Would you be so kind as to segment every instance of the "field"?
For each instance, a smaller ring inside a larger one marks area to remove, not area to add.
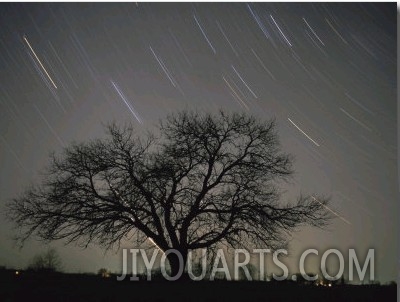
[[[154,281],[116,281],[115,276],[106,279],[95,275],[73,274],[37,274],[25,272],[16,275],[14,270],[6,270],[1,273],[0,301],[144,301],[396,301],[396,293],[397,289],[395,285],[340,285],[329,287],[325,287],[310,285],[302,285],[292,282],[274,282],[216,281],[212,282],[208,281],[196,282],[192,281],[170,282],[164,280]]]

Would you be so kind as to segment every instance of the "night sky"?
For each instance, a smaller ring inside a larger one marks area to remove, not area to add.
[[[303,229],[291,238],[289,263],[298,262],[296,256],[306,248],[317,248],[322,253],[329,248],[338,248],[346,255],[348,248],[353,248],[363,257],[369,248],[375,248],[376,277],[384,282],[397,278],[398,201],[396,119],[396,4],[356,3],[291,4],[255,3],[181,3],[177,4],[135,3],[113,4],[98,3],[72,4],[12,4],[0,3],[0,212],[4,211],[6,202],[20,193],[30,184],[38,181],[51,151],[59,152],[72,141],[84,141],[104,135],[102,123],[131,121],[139,131],[150,128],[169,113],[184,109],[243,111],[263,119],[276,117],[282,148],[295,156],[294,178],[283,187],[286,200],[301,193],[308,194],[314,193],[332,196],[331,208],[338,216],[326,230]],[[95,272],[103,266],[115,272],[121,269],[121,251],[105,251],[94,245],[86,250],[56,242],[50,245],[56,247],[62,257],[65,272]],[[0,219],[0,265],[23,269],[35,253],[45,250],[44,245],[32,238],[21,251],[14,245],[12,224]]]

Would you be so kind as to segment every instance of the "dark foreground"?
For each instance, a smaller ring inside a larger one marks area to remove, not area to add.
[[[361,301],[396,301],[396,286],[389,286],[367,285],[362,286],[340,285],[329,287],[319,287],[312,285],[302,285],[291,282],[271,282],[205,281],[198,282],[188,281],[182,282],[154,281],[125,281],[119,282],[113,277],[107,278],[91,275],[65,274],[36,274],[23,272],[19,275],[15,275],[15,271],[9,271],[0,275],[0,301],[231,301]]]

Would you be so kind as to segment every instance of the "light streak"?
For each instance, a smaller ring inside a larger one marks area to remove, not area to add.
[[[264,69],[265,70],[266,70],[271,77],[275,80],[277,79],[273,76],[273,75],[265,65],[261,59],[253,49],[251,47],[251,50],[252,52],[259,62]]]
[[[165,254],[163,250],[157,245],[151,237],[148,237],[148,240],[155,246],[164,254]]]
[[[351,222],[350,222],[343,217],[338,214],[338,213],[334,211],[330,208],[321,202],[313,196],[310,196],[314,199],[313,200],[319,203],[329,211],[339,218],[346,223],[350,225],[351,225]]]
[[[228,38],[223,29],[218,21],[216,21],[217,26],[226,40],[230,46],[232,50],[235,54],[237,56],[239,56],[237,52]]]
[[[353,120],[365,129],[371,132],[372,131],[371,128],[370,128],[360,121],[354,117],[349,113],[348,112],[341,108],[339,109],[350,118]]]
[[[223,79],[227,85],[229,89],[230,89],[240,102],[239,104],[245,106],[247,110],[249,110],[248,106],[245,103],[236,92],[232,87],[227,81],[223,75]]]
[[[184,96],[185,94],[181,88],[179,84],[172,75],[161,58],[162,57],[157,56],[157,55],[154,51],[150,45],[149,47],[153,55],[156,59],[158,63],[161,67],[164,72],[170,81],[173,86],[178,89],[180,93]],[[189,63],[190,65],[190,62]]]
[[[317,146],[320,147],[320,145],[315,141],[301,129],[289,118],[288,117],[289,122],[290,122],[303,134],[311,141]]]
[[[170,81],[175,88],[176,86],[176,85],[171,76],[169,71],[165,65],[162,61],[156,54],[153,50],[151,46],[150,45],[150,49],[153,55],[156,59],[159,64]]]
[[[56,85],[50,76],[40,60],[33,49],[26,37],[27,36],[23,36],[23,38],[27,44],[33,54],[37,60],[43,70],[51,82],[53,86],[57,89],[57,87]]]
[[[49,41],[48,43],[54,54],[60,63],[62,67],[68,76],[69,77],[76,88],[79,88],[69,71],[67,69],[65,65],[57,53],[53,46],[51,42]]]
[[[314,39],[309,33],[308,31],[305,31],[306,34],[310,39],[315,46],[327,57],[330,57],[327,54],[321,47]]]
[[[171,35],[174,40],[174,41],[182,53],[185,59],[190,66],[193,66],[186,54],[183,48],[176,37],[170,29],[169,30],[169,31]]]
[[[38,63],[34,58],[32,54],[33,53],[28,52],[29,58],[31,59],[35,69],[40,77],[43,81],[47,87],[50,91],[57,103],[65,114],[66,112],[66,111],[63,105],[61,104],[60,99],[52,85],[49,80],[48,80],[38,64]]]
[[[316,33],[311,27],[308,23],[304,17],[303,19],[304,21],[309,28],[316,37],[320,42],[321,44],[325,46],[325,44],[323,42]]]
[[[194,18],[204,37],[212,50],[214,54],[216,54],[216,50],[215,49],[208,38],[200,24],[195,15],[193,15]]]
[[[256,22],[266,38],[269,39],[270,37],[270,36],[264,25],[259,18],[258,15],[255,14],[251,8],[249,4],[246,4],[246,5],[252,16]]]
[[[128,108],[132,114],[141,125],[142,123],[142,121],[141,120],[132,107],[129,102],[126,98],[125,96],[118,86],[112,81],[111,80],[112,85]]]
[[[0,138],[6,146],[11,154],[12,154],[15,159],[17,163],[25,172],[29,172],[25,166],[22,163],[18,156],[7,142],[3,137],[4,136],[0,135]]]
[[[239,73],[238,72],[232,64],[231,66],[232,68],[237,75],[246,87],[251,93],[255,98],[259,98],[257,96],[247,84],[243,79]]]
[[[353,102],[367,112],[372,115],[375,115],[372,111],[367,108],[359,102],[357,101],[350,95],[346,92],[345,91],[345,95]]]
[[[333,26],[329,21],[328,19],[325,19],[328,24],[331,28],[339,37],[347,46],[348,44],[348,43],[339,33]]]
[[[41,118],[45,123],[54,136],[56,137],[60,144],[61,144],[64,148],[65,144],[62,140],[57,134],[53,128],[41,112],[37,107],[38,106],[34,105],[33,106],[40,116]]]
[[[290,47],[292,47],[292,45],[285,35],[284,34],[276,22],[272,15],[270,15],[271,18],[282,35]]]

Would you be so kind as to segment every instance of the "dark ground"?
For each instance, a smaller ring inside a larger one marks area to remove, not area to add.
[[[310,285],[301,285],[291,282],[259,282],[217,281],[211,282],[203,281],[199,282],[189,281],[182,282],[154,281],[127,281],[116,282],[115,276],[108,278],[103,278],[94,275],[62,274],[38,274],[26,272],[16,275],[14,270],[7,270],[0,273],[0,301],[396,301],[397,286],[393,285],[389,286],[369,285],[360,286],[344,285],[339,285],[331,287],[318,287]]]

